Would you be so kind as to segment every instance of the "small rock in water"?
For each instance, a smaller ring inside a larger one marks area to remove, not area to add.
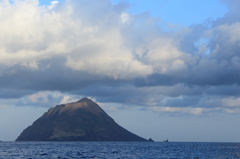
[[[154,139],[153,141],[150,137],[148,140],[150,142],[154,142]]]

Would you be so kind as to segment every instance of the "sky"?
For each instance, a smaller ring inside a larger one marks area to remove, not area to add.
[[[167,139],[171,141],[204,142],[240,142],[240,129],[239,125],[240,117],[240,21],[239,0],[213,0],[209,1],[197,0],[150,0],[146,1],[142,0],[63,0],[59,1],[39,0],[0,0],[0,141],[14,141],[23,130],[50,108],[57,105],[76,101],[87,96],[96,102],[118,123],[125,128],[138,135],[145,138],[151,138],[156,141],[162,141]]]

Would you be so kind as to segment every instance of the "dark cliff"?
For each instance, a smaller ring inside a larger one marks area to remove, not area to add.
[[[56,107],[49,109],[47,113],[45,113],[30,126],[24,130],[16,140],[17,141],[147,141],[147,140],[136,135],[121,127],[109,116],[93,101],[87,98],[83,98],[83,99],[77,102],[73,103],[58,105]]]

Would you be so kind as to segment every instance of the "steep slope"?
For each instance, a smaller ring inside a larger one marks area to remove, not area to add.
[[[24,130],[16,140],[17,141],[148,141],[128,131],[120,126],[109,116],[93,101],[87,98],[80,99],[80,101],[73,103],[58,105],[56,107],[49,109],[47,113],[45,113],[30,126]]]

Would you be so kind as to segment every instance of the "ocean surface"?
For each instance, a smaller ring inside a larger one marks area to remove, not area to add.
[[[240,143],[211,143],[189,142],[168,142],[170,143],[158,142],[151,143],[145,142],[0,142],[0,159],[43,159],[41,158],[58,159],[82,158],[89,159],[204,159],[208,158],[215,159],[227,159],[240,158]]]

